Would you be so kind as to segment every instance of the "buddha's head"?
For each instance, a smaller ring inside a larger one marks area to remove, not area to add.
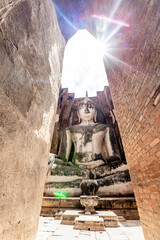
[[[77,115],[78,113],[79,121],[83,120],[88,121],[94,120],[96,123],[96,118],[97,112],[95,107],[95,103],[87,97],[84,100],[79,103],[78,110]]]

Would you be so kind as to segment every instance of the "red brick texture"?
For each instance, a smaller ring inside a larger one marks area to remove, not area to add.
[[[132,182],[142,224],[145,237],[146,240],[160,240],[160,66],[160,39],[159,18],[160,2],[156,1],[148,1],[140,0],[138,1],[126,1],[125,12],[131,15],[128,20],[131,25],[130,29],[121,32],[121,47],[116,57],[122,61],[121,63],[110,58],[105,59],[106,70],[108,77],[110,88],[115,109],[115,112],[119,127]],[[118,15],[124,13],[123,5]],[[128,45],[128,49],[122,48]]]

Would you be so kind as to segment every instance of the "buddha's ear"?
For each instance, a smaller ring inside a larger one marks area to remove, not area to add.
[[[77,113],[79,123],[81,123],[81,120],[78,110]]]
[[[97,111],[96,109],[94,117],[94,122],[96,123]]]

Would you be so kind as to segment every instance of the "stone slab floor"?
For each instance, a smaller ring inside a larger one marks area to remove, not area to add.
[[[140,221],[134,220],[128,220],[124,222],[119,223],[120,227],[116,228],[106,228],[106,231],[98,232],[93,231],[75,230],[74,231],[73,226],[66,225],[62,225],[60,224],[61,220],[56,220],[55,221],[53,217],[40,217],[39,224],[39,226],[36,240],[145,240],[144,238]]]

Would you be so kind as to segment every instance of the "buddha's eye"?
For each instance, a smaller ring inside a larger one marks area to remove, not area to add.
[[[93,104],[89,104],[88,107],[89,108],[93,108],[95,106]]]
[[[79,108],[82,108],[83,106],[83,104],[81,104],[80,103]]]

